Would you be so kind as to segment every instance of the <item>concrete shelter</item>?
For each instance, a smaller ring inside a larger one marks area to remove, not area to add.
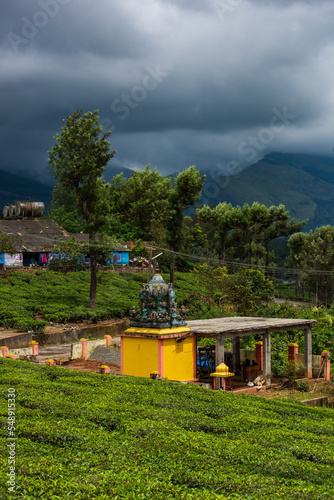
[[[312,325],[317,321],[310,319],[263,318],[257,317],[228,317],[220,318],[188,321],[187,325],[196,336],[198,338],[216,338],[216,366],[224,362],[224,338],[232,338],[233,348],[233,372],[238,368],[238,360],[240,360],[240,337],[258,334],[263,335],[263,375],[266,381],[266,384],[269,388],[271,384],[271,332],[295,330],[304,330],[305,346],[304,362],[305,366],[305,376],[312,379]]]

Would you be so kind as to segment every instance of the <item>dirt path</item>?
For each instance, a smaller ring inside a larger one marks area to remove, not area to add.
[[[298,306],[309,308],[313,306],[308,302],[296,301],[284,299],[279,298],[275,298],[274,301],[275,304],[281,304],[285,302],[286,302],[296,307],[300,307]]]

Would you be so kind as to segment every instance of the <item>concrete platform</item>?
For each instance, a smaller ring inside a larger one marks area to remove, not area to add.
[[[10,349],[15,349],[27,347],[29,343],[32,339],[32,334],[27,332],[22,332],[14,330],[10,331],[6,330],[0,330],[0,346],[6,346]]]

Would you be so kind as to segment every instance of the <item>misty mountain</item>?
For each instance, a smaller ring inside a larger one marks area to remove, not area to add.
[[[255,200],[268,206],[283,204],[289,210],[290,216],[300,220],[309,219],[306,230],[327,224],[334,225],[334,153],[332,158],[301,154],[293,154],[271,153],[255,164],[248,167],[239,173],[230,177],[215,175],[214,172],[208,173],[201,200],[202,203],[214,205],[225,201],[235,205],[252,204]]]

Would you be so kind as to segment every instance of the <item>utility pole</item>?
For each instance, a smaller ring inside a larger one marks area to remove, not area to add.
[[[149,248],[149,263],[148,270],[147,283],[149,283],[151,279],[151,274],[152,258],[152,249],[153,251],[152,247],[146,247]]]
[[[163,254],[163,252],[161,252],[154,257],[152,259],[152,250],[154,250],[154,248],[150,247],[146,247],[150,250],[149,259],[149,263],[148,272],[147,283],[149,283],[151,279],[151,275],[152,261],[154,262],[159,256]]]

